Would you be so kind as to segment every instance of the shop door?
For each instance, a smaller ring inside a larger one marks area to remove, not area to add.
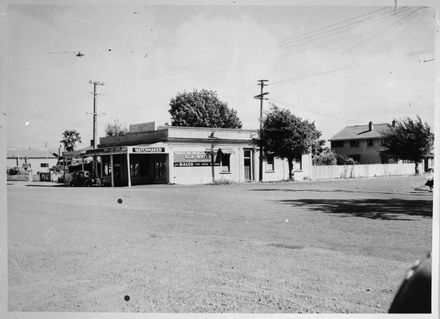
[[[117,186],[121,186],[122,184],[122,179],[121,164],[119,163],[115,163],[113,169],[114,167],[114,185]]]
[[[153,159],[154,171],[154,182],[157,183],[164,183],[168,182],[167,173],[167,155],[163,154],[159,154],[161,155],[155,155]]]
[[[244,175],[245,181],[253,181],[254,179],[254,175],[253,154],[253,150],[251,149],[244,149]]]

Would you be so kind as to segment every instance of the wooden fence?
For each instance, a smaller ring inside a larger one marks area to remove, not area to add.
[[[415,163],[399,163],[397,164],[382,164],[348,165],[339,165],[317,166],[311,166],[310,179],[345,179],[349,178],[372,177],[387,176],[410,175],[415,173]],[[420,164],[418,168],[422,168]]]

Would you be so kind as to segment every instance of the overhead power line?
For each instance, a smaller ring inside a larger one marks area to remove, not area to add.
[[[299,109],[312,113],[323,116],[328,118],[332,118],[349,122],[358,122],[358,120],[353,119],[345,118],[322,112],[316,111],[312,109],[296,105],[292,105],[281,101],[275,100],[277,99],[270,98],[269,101],[271,101],[275,103],[276,104],[278,104],[289,107],[290,108]]]

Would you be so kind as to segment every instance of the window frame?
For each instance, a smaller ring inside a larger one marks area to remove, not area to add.
[[[345,147],[344,146],[344,141],[340,140],[336,140],[338,141],[331,141],[331,148]]]
[[[231,154],[227,153],[220,153],[220,173],[223,174],[229,174],[231,173],[230,162],[230,158]]]
[[[350,148],[358,148],[360,143],[359,144],[359,140],[350,140]]]
[[[269,154],[271,153],[267,154],[266,155],[266,167],[265,171],[268,172],[275,172],[275,158],[274,154]]]

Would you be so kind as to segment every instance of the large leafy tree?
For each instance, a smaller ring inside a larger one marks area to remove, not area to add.
[[[81,143],[81,137],[79,133],[75,130],[66,130],[61,134],[63,135],[63,139],[60,141],[63,145],[65,150],[68,151],[73,151],[77,142]]]
[[[171,99],[169,112],[171,116],[172,125],[177,126],[202,127],[235,128],[241,128],[242,124],[235,110],[229,108],[226,102],[219,100],[215,91],[202,89],[203,90],[197,91],[180,93]]]
[[[112,123],[107,123],[104,129],[106,136],[116,136],[125,135],[128,131],[128,129],[127,128],[122,126],[120,122],[118,120],[114,120],[114,122]]]
[[[415,174],[419,174],[418,164],[432,151],[433,147],[434,135],[430,127],[427,123],[423,123],[420,117],[418,115],[415,121],[408,117],[399,121],[395,120],[392,125],[388,125],[387,129],[381,133],[382,143],[382,148],[380,153],[383,157],[390,158],[397,160],[409,160],[415,162]]]
[[[275,105],[273,105],[270,112],[265,116],[259,138],[253,141],[262,148],[264,152],[272,152],[274,156],[287,159],[289,168],[289,179],[293,179],[293,160],[300,158],[304,154],[310,154],[312,147],[321,136],[321,132],[316,129],[315,124],[296,116],[286,109],[281,109]]]

